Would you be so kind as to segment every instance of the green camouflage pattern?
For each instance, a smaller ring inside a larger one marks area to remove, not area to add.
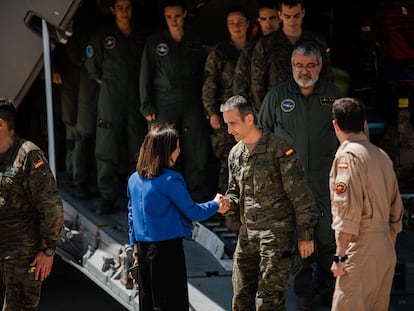
[[[34,269],[29,267],[32,258],[23,258],[17,259],[2,260],[0,267],[0,274],[2,278],[2,283],[7,285],[7,290],[0,291],[0,305],[3,311],[15,311],[17,310],[32,311],[38,310],[38,306],[40,301],[41,287],[41,281],[35,279],[34,275],[35,271]]]
[[[246,230],[245,225],[240,228],[239,236],[233,260],[233,271],[232,278],[235,294],[233,298],[233,311],[247,311],[266,310],[271,311],[286,310],[285,305],[285,295],[287,290],[290,272],[291,260],[289,255],[293,244],[293,232],[275,232],[272,228],[261,230]],[[261,263],[259,254],[265,259]],[[258,285],[258,273],[261,280]]]
[[[58,191],[55,179],[49,168],[48,163],[42,151],[33,143],[17,138],[8,151],[0,155],[0,258],[19,258],[24,257],[33,258],[39,250],[49,247],[55,248],[63,225],[63,206]]]
[[[293,150],[287,142],[268,132],[264,132],[260,140],[250,154],[243,140],[234,146],[229,155],[229,186],[226,196],[231,200],[231,207],[228,214],[233,215],[240,211],[240,220],[242,224],[240,228],[238,241],[234,255],[233,272],[233,286],[234,290],[233,305],[233,310],[285,310],[285,295],[288,283],[291,263],[291,256],[295,247],[295,230],[299,240],[312,240],[313,229],[317,220],[314,200],[304,178],[303,167],[295,155]]]
[[[251,91],[251,58],[255,47],[256,41],[255,41],[248,44],[243,50],[240,54],[239,58],[236,65],[235,72],[233,80],[233,95],[240,95],[247,99],[248,102],[252,102]],[[255,108],[258,110],[259,106],[258,108],[255,104]]]
[[[297,230],[299,240],[311,240],[314,226],[317,220],[314,199],[304,178],[303,166],[295,155],[285,155],[295,151],[288,143],[280,138],[266,131],[250,155],[243,141],[234,146],[229,155],[229,187],[226,195],[231,199],[231,207],[229,214],[240,209],[241,221],[249,229],[267,228],[272,223],[279,232]]]
[[[205,111],[208,116],[216,114],[222,118],[220,110],[220,105],[222,104],[233,95],[233,81],[234,73],[238,58],[241,51],[237,49],[232,42],[224,42],[218,44],[209,54],[206,61],[204,71],[204,82],[202,90],[202,98]],[[214,130],[210,137],[213,152],[219,162],[218,190],[222,193],[227,190],[228,178],[228,167],[227,163],[228,153],[234,145],[235,141],[232,135],[228,134],[226,127]]]
[[[233,95],[233,82],[234,74],[238,58],[239,58],[240,52],[231,42],[224,42],[218,44],[208,55],[204,69],[204,82],[202,90],[202,96],[204,108],[208,116],[209,115],[216,114],[221,115],[220,110],[220,105],[222,104]]]
[[[327,80],[332,81],[333,77],[330,58],[330,50],[323,36],[310,31],[304,30],[300,39],[293,45],[280,29],[273,33],[260,39],[254,49],[251,61],[251,88],[253,101],[256,107],[260,107],[263,99],[271,87],[279,83],[292,77],[291,56],[294,48],[306,42],[311,42],[318,46],[321,52],[323,65],[320,77]]]

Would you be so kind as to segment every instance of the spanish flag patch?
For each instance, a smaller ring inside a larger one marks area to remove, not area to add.
[[[37,161],[34,165],[34,168],[38,169],[39,168],[44,165],[44,162],[41,160]]]
[[[348,167],[348,163],[343,162],[338,164],[338,168],[342,168],[347,169]]]
[[[287,156],[292,156],[290,155],[294,154],[294,150],[291,148],[289,149],[285,152],[286,157]]]

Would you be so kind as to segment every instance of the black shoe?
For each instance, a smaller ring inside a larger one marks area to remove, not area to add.
[[[115,212],[115,204],[114,200],[108,199],[103,199],[101,204],[99,208],[95,210],[95,213],[98,214],[102,215],[106,214],[110,214]]]
[[[301,295],[297,298],[299,298],[298,307],[298,311],[314,311],[315,309],[314,300],[312,295],[308,294],[304,295]]]
[[[90,198],[91,197],[91,193],[90,193],[88,184],[86,183],[80,183],[77,187],[76,191],[77,192],[73,193],[73,196],[79,199],[81,199],[85,200]]]

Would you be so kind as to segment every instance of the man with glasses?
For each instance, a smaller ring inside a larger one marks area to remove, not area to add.
[[[332,81],[332,71],[330,65],[330,50],[323,36],[308,30],[302,29],[302,24],[305,14],[305,9],[303,4],[303,0],[281,0],[278,11],[279,17],[282,23],[282,27],[277,31],[259,40],[254,49],[251,60],[251,88],[252,98],[256,106],[261,104],[268,90],[273,86],[291,77],[291,73],[289,61],[292,52],[295,47],[305,42],[313,42],[321,50],[324,65],[321,72],[321,76]]]
[[[341,97],[340,92],[333,83],[319,78],[323,66],[322,56],[318,47],[309,43],[305,43],[295,48],[291,56],[291,69],[294,77],[275,86],[265,96],[258,118],[259,124],[265,129],[272,131],[286,139],[298,153],[299,158],[304,165],[305,177],[315,198],[317,205],[319,224],[314,228],[315,254],[307,260],[301,260],[299,256],[295,256],[293,268],[294,291],[299,297],[299,311],[314,310],[313,296],[312,261],[317,264],[316,278],[317,282],[316,286],[325,305],[330,305],[333,291],[334,281],[330,268],[335,250],[334,236],[330,226],[332,221],[329,193],[329,172],[338,144],[332,125],[332,105],[335,99]]]

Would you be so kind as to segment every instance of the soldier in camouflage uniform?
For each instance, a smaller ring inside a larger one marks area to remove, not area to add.
[[[220,105],[233,95],[233,79],[236,64],[241,51],[247,45],[247,37],[246,35],[249,24],[247,12],[245,8],[236,4],[230,8],[226,14],[227,27],[230,34],[230,41],[219,43],[209,54],[206,61],[204,71],[204,82],[202,90],[202,96],[204,108],[210,122],[213,132],[210,137],[214,154],[220,161],[220,165],[218,183],[218,188],[220,192],[224,193],[227,188],[228,172],[227,159],[229,151],[235,143],[234,138],[227,132],[220,111]]]
[[[240,54],[237,63],[233,80],[233,94],[243,96],[251,103],[251,58],[255,46],[258,40],[254,40],[247,45]],[[257,22],[260,27],[260,32],[261,36],[266,36],[271,33],[278,30],[280,26],[280,21],[278,16],[277,5],[274,0],[266,0],[268,1],[263,1],[258,4],[258,15]],[[257,111],[260,107],[256,107]]]
[[[16,114],[15,108],[8,100],[0,99],[0,243],[0,285],[1,305],[3,311],[29,310],[37,310],[40,298],[40,293],[42,281],[49,276],[52,267],[56,245],[63,223],[63,206],[57,188],[56,182],[48,166],[47,160],[40,149],[32,143],[15,136],[14,130]]]
[[[299,297],[299,311],[313,310],[313,268],[311,264],[311,260],[317,263],[317,269],[315,274],[317,278],[317,288],[322,297],[322,302],[329,306],[332,298],[334,281],[330,268],[335,248],[334,236],[331,227],[332,221],[328,186],[329,172],[338,144],[333,128],[331,109],[334,100],[342,95],[333,83],[319,78],[322,65],[322,56],[316,45],[304,44],[297,47],[291,55],[291,68],[294,77],[275,86],[266,95],[258,116],[258,122],[263,128],[271,131],[287,140],[296,150],[299,158],[304,165],[305,179],[311,189],[316,201],[319,220],[315,230],[315,242],[317,249],[316,255],[306,260],[300,260],[299,256],[294,256],[295,262],[293,276],[294,291]]]
[[[312,233],[316,220],[315,204],[310,191],[303,177],[303,168],[290,145],[280,138],[262,130],[256,126],[254,108],[242,96],[234,96],[220,107],[229,131],[238,142],[232,149],[229,155],[229,187],[226,193],[231,205],[229,214],[240,211],[241,226],[233,262],[233,311],[268,310],[285,310],[285,294],[287,289],[291,264],[291,254],[294,247],[294,231],[298,236],[298,248],[303,258],[310,256],[314,250]]]
[[[305,42],[311,42],[317,45],[322,52],[323,64],[321,77],[329,80],[333,79],[332,69],[331,69],[329,49],[325,39],[320,35],[310,31],[302,29],[302,22],[305,15],[305,10],[302,0],[282,0],[279,9],[279,16],[282,22],[282,28],[266,37],[261,38],[255,47],[251,60],[251,91],[255,107],[260,107],[264,97],[269,89],[280,82],[292,77],[290,62],[292,52],[295,47]]]

